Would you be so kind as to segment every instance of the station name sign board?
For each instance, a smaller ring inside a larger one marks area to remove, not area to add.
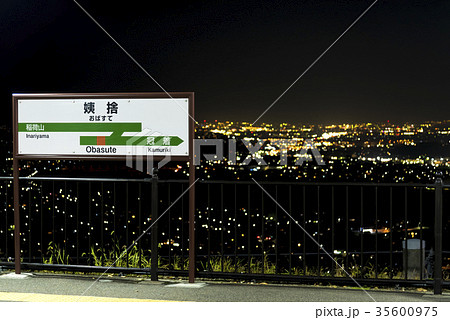
[[[169,155],[173,158],[188,159],[192,137],[190,118],[193,113],[193,93],[173,93],[169,95],[160,93],[133,93],[108,94],[21,94],[13,95],[14,139],[14,156],[21,158],[49,158],[72,159],[92,158],[119,159],[138,156],[149,156],[160,157]]]

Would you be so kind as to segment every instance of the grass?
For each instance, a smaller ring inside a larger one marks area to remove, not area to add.
[[[68,264],[69,260],[69,256],[66,252],[64,248],[63,248],[59,245],[53,242],[50,242],[48,247],[47,250],[48,258],[44,258],[43,261],[44,264]]]
[[[121,249],[118,245],[112,250],[106,251],[100,248],[96,249],[92,246],[89,253],[83,253],[81,257],[87,257],[88,263],[95,266],[109,266],[114,264],[115,267],[123,267],[146,268],[150,267],[151,260],[141,248],[140,250],[136,247],[132,247],[128,252],[124,254],[125,248]]]
[[[139,249],[135,246],[130,249],[127,254],[123,254],[126,248],[120,245],[117,239],[113,241],[112,248],[108,250],[91,247],[89,252],[83,253],[82,256],[87,258],[87,262],[91,265],[98,266],[109,266],[135,268],[151,268],[151,251]],[[259,274],[263,273],[268,274],[289,274],[289,270],[281,268],[277,270],[277,266],[264,255],[263,259],[251,257],[250,260],[241,258],[213,256],[208,260],[199,261],[202,270],[215,272]],[[369,263],[362,267],[356,263],[350,263],[347,272],[352,278],[379,279],[404,279],[404,274],[400,271],[391,271],[386,267],[377,271],[375,266]],[[291,275],[306,276],[333,277],[347,277],[347,275],[337,264],[334,269],[324,267],[306,266],[305,268],[296,266],[291,269]],[[50,242],[47,251],[47,257],[44,257],[43,263],[48,264],[70,264],[70,257],[62,246],[56,243]],[[189,259],[179,256],[173,256],[170,262],[167,258],[158,257],[158,268],[169,270],[188,270],[189,266]],[[450,272],[444,269],[443,276],[444,280],[450,280]]]

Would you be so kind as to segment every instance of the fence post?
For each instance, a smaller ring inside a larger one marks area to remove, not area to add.
[[[438,173],[435,183],[435,250],[434,273],[434,294],[442,294],[442,225],[443,205],[442,192],[443,186],[442,173]]]
[[[151,203],[151,214],[153,226],[151,232],[151,281],[158,281],[158,273],[157,275],[158,267],[158,232],[157,223],[154,222],[158,219],[158,183],[157,168],[153,168],[152,175],[152,186],[151,193],[152,191]]]

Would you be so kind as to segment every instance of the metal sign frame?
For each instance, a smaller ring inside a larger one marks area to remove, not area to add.
[[[115,160],[125,160],[130,157],[134,159],[143,156],[130,155],[132,156],[120,155],[78,155],[56,154],[19,154],[18,137],[18,106],[19,100],[58,99],[123,99],[141,99],[184,98],[188,99],[188,136],[189,142],[188,149],[189,151],[187,156],[171,156],[171,161],[182,161],[189,162],[189,271],[189,282],[193,283],[195,276],[195,229],[194,225],[195,217],[195,190],[194,186],[195,180],[194,153],[194,134],[195,130],[194,109],[194,92],[157,93],[141,92],[136,93],[57,93],[35,94],[12,94],[13,122],[13,172],[14,206],[14,220],[15,274],[21,274],[20,256],[20,210],[19,197],[20,193],[19,184],[19,160],[102,160],[106,161]],[[159,161],[165,158],[165,156],[151,156],[154,160]]]
[[[29,100],[50,99],[54,100],[63,99],[123,99],[158,99],[185,98],[189,100],[189,109],[188,113],[189,121],[189,149],[193,141],[194,134],[193,129],[194,99],[194,93],[177,92],[168,94],[162,93],[146,93],[90,93],[34,94],[13,94],[13,142],[14,140],[13,154],[14,158],[23,159],[35,160],[39,159],[44,160],[54,159],[65,160],[126,160],[127,156],[121,155],[100,155],[96,154],[88,155],[78,155],[56,154],[52,155],[44,154],[20,154],[18,143],[18,104],[19,100]],[[185,156],[171,156],[171,160],[176,161],[189,161],[189,155]],[[162,160],[165,156],[152,156],[157,161]],[[137,157],[132,155],[128,157]]]

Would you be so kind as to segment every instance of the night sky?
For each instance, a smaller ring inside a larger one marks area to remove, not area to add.
[[[78,0],[81,5],[168,91],[194,91],[196,95],[196,118],[199,122],[205,120],[232,120],[253,122],[374,0],[305,1],[161,1],[158,5],[144,6],[141,1],[128,0],[124,2]],[[365,16],[268,112],[257,122],[287,122],[297,124],[323,124],[341,122],[408,122],[450,119],[450,0],[416,0],[379,0]],[[11,94],[41,92],[113,92],[162,91],[72,0],[2,0],[0,6],[1,103],[3,110],[0,124],[11,124]]]

